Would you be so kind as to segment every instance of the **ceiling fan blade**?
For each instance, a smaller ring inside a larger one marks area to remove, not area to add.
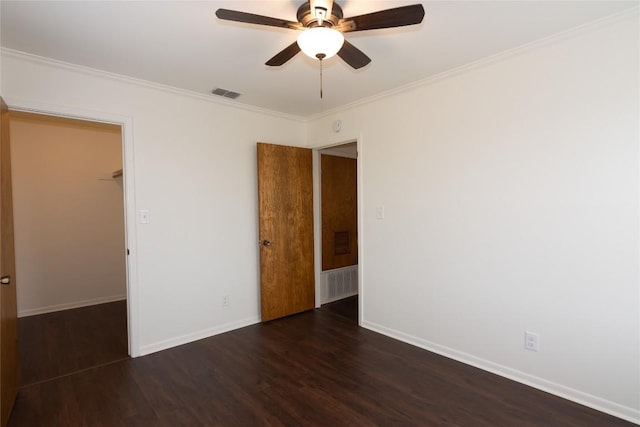
[[[267,61],[265,65],[272,66],[281,66],[296,55],[296,54],[300,52],[300,47],[296,41]]]
[[[300,23],[281,19],[275,18],[254,14],[239,11],[224,9],[218,9],[216,12],[216,16],[220,19],[238,22],[284,28],[295,29],[303,29],[303,27]]]
[[[353,68],[356,69],[362,68],[371,62],[370,58],[360,50],[346,40],[337,55]]]
[[[422,22],[425,14],[424,8],[421,3],[407,6],[389,9],[362,15],[346,18],[341,21],[337,29],[343,32],[348,32],[389,28],[398,27],[417,24]]]

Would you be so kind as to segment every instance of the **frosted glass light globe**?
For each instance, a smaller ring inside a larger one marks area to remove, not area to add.
[[[308,56],[315,59],[319,59],[317,55],[321,54],[325,55],[322,59],[330,58],[336,54],[341,49],[344,42],[344,37],[342,33],[334,29],[323,27],[315,27],[303,31],[298,37],[297,42],[301,50]]]

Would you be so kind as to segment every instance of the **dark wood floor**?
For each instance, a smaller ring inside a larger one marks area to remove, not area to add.
[[[55,378],[116,361],[128,358],[126,311],[126,300],[109,303],[20,318],[18,322],[19,332],[19,345],[21,369],[21,385],[27,385]]]
[[[251,326],[143,357],[126,360],[21,388],[9,426],[369,426],[620,426],[632,424],[528,387],[394,340],[359,327],[351,318],[329,308],[317,310],[266,323]]]
[[[354,295],[356,296],[349,297],[330,303],[322,305],[321,309],[344,317],[358,323],[358,295]]]

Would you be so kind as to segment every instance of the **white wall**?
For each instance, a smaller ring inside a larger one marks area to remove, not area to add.
[[[132,355],[144,354],[259,321],[256,149],[256,141],[295,145],[305,144],[305,122],[273,114],[231,107],[211,100],[207,97],[192,96],[146,84],[56,65],[3,51],[2,95],[10,107],[38,105],[53,111],[71,111],[94,117],[124,117],[125,130],[125,167],[133,171],[127,178],[126,189],[133,180],[135,199],[129,210],[149,209],[151,224],[133,224],[129,217],[127,224],[129,248],[135,248],[129,259],[135,266],[129,277],[134,293],[128,297],[135,312],[129,316],[134,328]],[[230,307],[222,308],[222,296],[230,294]]]
[[[122,178],[112,179],[111,172],[122,168],[121,128],[112,125],[108,127],[67,120],[52,120],[44,116],[33,115],[29,117],[12,114],[10,126],[12,163],[18,312],[20,317],[122,299],[126,297],[124,216]]]
[[[315,119],[308,130],[313,147],[359,138],[362,200],[360,246],[362,317],[364,326],[630,419],[640,420],[639,169],[638,164],[639,115],[638,12],[622,19],[431,80],[404,93],[358,105]],[[524,331],[540,333],[540,352],[524,351]],[[330,124],[341,118],[344,130],[335,135]],[[385,206],[385,220],[376,220],[376,206]]]

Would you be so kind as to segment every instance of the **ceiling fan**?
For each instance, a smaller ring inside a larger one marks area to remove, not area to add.
[[[368,30],[391,28],[418,24],[422,22],[425,12],[422,4],[417,4],[389,9],[347,18],[343,18],[342,8],[332,0],[307,0],[297,10],[297,22],[239,11],[224,9],[217,9],[216,16],[220,19],[245,23],[277,27],[298,30],[302,31],[296,41],[281,51],[266,62],[267,66],[278,66],[282,65],[291,59],[302,50],[306,54],[321,61],[336,54],[354,69],[358,69],[370,63],[371,59],[359,49],[344,39],[343,33]]]

